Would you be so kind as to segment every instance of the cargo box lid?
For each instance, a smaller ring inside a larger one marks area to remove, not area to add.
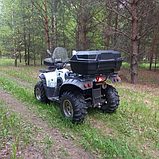
[[[121,56],[120,52],[111,50],[103,50],[99,51],[78,51],[77,50],[76,55],[75,55],[69,60],[77,60],[81,61],[88,60],[94,60],[98,61],[103,60],[107,60],[111,59],[112,61],[112,59],[116,60],[116,59],[121,57]]]

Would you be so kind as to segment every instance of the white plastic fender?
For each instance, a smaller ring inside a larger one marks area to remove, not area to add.
[[[68,69],[63,69],[57,70],[57,69],[53,72],[43,73],[45,77],[46,81],[47,88],[48,87],[56,87],[57,85],[57,77],[61,77],[64,83],[65,79],[65,73],[69,71]]]
[[[57,83],[57,77],[56,72],[49,72],[47,73],[42,73],[45,75],[46,83],[47,87],[56,87]]]

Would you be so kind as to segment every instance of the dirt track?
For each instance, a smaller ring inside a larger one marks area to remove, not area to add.
[[[15,112],[24,116],[24,118],[27,118],[26,122],[31,122],[36,126],[42,128],[43,133],[41,134],[48,134],[56,141],[58,141],[51,147],[55,149],[53,156],[47,156],[48,159],[49,158],[61,158],[59,154],[60,154],[60,150],[61,146],[66,150],[69,155],[63,158],[68,158],[77,159],[81,158],[83,159],[94,158],[88,153],[90,152],[86,152],[83,147],[77,145],[74,140],[68,139],[66,139],[62,137],[62,133],[56,130],[58,129],[54,128],[50,128],[52,127],[47,122],[42,120],[41,118],[34,114],[34,112],[26,107],[25,105],[16,100],[8,93],[4,92],[4,90],[0,89],[0,99],[5,100],[5,101],[11,110]],[[30,146],[26,148],[25,156],[24,159],[28,159],[37,158],[42,159],[46,158],[46,156],[43,155],[40,150],[33,146],[35,145],[30,145]],[[39,137],[38,135],[38,140],[41,139],[41,141],[44,137],[45,136],[41,135]],[[0,155],[0,158],[5,158],[7,157],[5,153],[4,156]],[[1,154],[2,150],[2,148],[0,151]]]

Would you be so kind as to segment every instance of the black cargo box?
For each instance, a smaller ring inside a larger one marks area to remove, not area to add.
[[[84,75],[88,75],[104,73],[111,73],[115,71],[119,71],[122,64],[122,60],[120,52],[116,51],[108,50],[103,50],[101,51],[80,51],[76,52],[76,54],[72,56],[69,62],[70,62],[72,71],[75,73],[83,74]]]

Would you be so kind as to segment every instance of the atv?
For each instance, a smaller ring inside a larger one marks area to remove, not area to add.
[[[114,83],[120,83],[121,79],[116,72],[119,71],[122,63],[121,53],[117,51],[108,50],[94,51],[77,51],[73,50],[72,58],[68,59],[67,50],[62,47],[58,47],[54,49],[53,56],[49,50],[46,51],[53,57],[44,59],[44,64],[49,68],[46,70],[40,70],[39,76],[41,81],[35,84],[34,93],[36,99],[40,102],[47,103],[51,101],[60,101],[60,110],[64,117],[71,119],[73,123],[80,123],[84,121],[86,117],[88,107],[98,108],[107,113],[111,113],[115,112],[119,105],[119,97],[118,93],[114,87],[106,83],[106,80],[109,79]],[[64,67],[69,67],[70,64],[70,69]]]

